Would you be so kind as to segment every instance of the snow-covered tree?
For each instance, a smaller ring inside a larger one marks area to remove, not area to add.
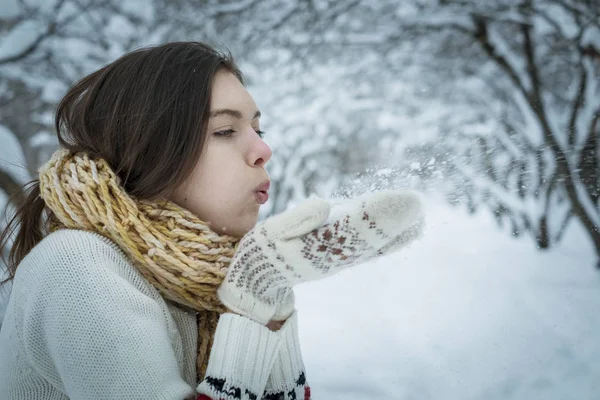
[[[453,175],[456,188],[468,197],[473,204],[487,203],[500,221],[506,217],[512,224],[512,233],[530,232],[540,248],[547,248],[559,241],[569,221],[573,218],[583,224],[600,257],[600,171],[598,162],[600,141],[600,4],[593,0],[502,1],[493,4],[448,0],[437,2],[422,2],[418,5],[425,11],[405,22],[407,27],[433,38],[447,38],[429,42],[441,44],[434,53],[446,68],[451,67],[458,78],[455,84],[443,86],[470,92],[458,106],[470,105],[473,115],[480,115],[471,123],[447,123],[443,132],[448,135],[447,147],[455,153]]]
[[[57,145],[53,131],[53,115],[56,105],[68,87],[78,79],[128,50],[156,39],[152,34],[153,8],[151,3],[143,2],[150,7],[140,7],[140,1],[106,1],[40,0],[20,1],[4,1],[0,13],[0,106],[0,125],[14,134],[25,157],[25,168],[32,176],[42,161],[46,160]],[[0,165],[0,187],[7,193],[15,193],[17,201],[20,197],[17,182],[8,174],[4,165]]]

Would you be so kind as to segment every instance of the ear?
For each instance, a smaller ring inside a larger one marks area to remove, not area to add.
[[[324,225],[330,212],[330,205],[328,201],[318,198],[310,198],[293,208],[270,218],[264,221],[262,225],[268,232],[268,234],[286,240],[302,236]]]

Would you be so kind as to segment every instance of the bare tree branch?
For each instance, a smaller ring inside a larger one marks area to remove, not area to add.
[[[570,115],[568,125],[568,143],[571,148],[576,142],[576,136],[577,130],[576,125],[578,116],[582,107],[585,102],[585,96],[588,77],[586,68],[580,64],[579,85],[577,91],[575,92],[573,104]]]
[[[513,83],[524,96],[524,97],[529,98],[529,93],[525,87],[522,79],[514,68],[505,57],[498,53],[498,52],[494,45],[489,40],[487,23],[484,19],[474,16],[474,22],[477,30],[474,32],[474,36],[481,45],[486,54],[500,66],[503,71],[507,74]]]

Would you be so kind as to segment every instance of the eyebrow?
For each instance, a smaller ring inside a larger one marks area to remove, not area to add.
[[[229,109],[216,109],[218,110],[214,110],[209,113],[209,117],[212,118],[222,115],[228,115],[238,119],[242,119],[243,116],[241,112],[237,110]],[[257,110],[252,119],[255,119],[260,118],[261,114],[262,113],[258,110]]]

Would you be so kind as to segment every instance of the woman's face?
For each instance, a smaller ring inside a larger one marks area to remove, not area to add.
[[[209,120],[205,147],[193,172],[187,181],[181,187],[177,188],[171,200],[194,213],[202,220],[208,223],[211,229],[219,233],[240,237],[249,231],[256,224],[261,203],[266,201],[269,179],[265,166],[272,154],[271,150],[261,137],[259,120],[260,114],[252,97],[235,76],[229,72],[219,71],[214,77],[211,95],[211,115]]]

